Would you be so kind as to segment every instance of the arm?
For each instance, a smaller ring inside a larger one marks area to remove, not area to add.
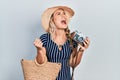
[[[77,45],[81,48],[77,51],[77,48],[74,48],[72,53],[72,57],[71,55],[72,59],[71,61],[73,62],[70,62],[70,66],[71,65],[75,67],[80,64],[84,51],[87,49],[90,43],[90,40],[87,38],[86,37],[84,44],[84,46],[83,46],[80,44]]]
[[[47,58],[46,55],[46,49],[42,46],[43,44],[41,40],[40,39],[36,39],[34,42],[35,48],[36,46],[37,52],[36,61],[40,64],[44,63]]]
[[[74,58],[74,62],[75,66],[74,64],[75,67],[80,64],[84,51],[77,51],[75,56]]]

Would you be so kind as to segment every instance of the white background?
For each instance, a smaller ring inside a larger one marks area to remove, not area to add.
[[[70,7],[75,10],[75,15],[72,19],[69,25],[71,31],[78,30],[82,32],[90,38],[91,42],[89,49],[86,50],[83,56],[81,64],[76,68],[75,73],[75,80],[120,80],[120,27],[120,0],[0,0],[0,80],[24,80],[20,61],[22,58],[27,59],[34,59],[36,55],[36,49],[33,44],[34,39],[40,37],[41,34],[45,33],[42,28],[41,25],[41,15],[44,10],[49,7],[59,5],[65,5]]]

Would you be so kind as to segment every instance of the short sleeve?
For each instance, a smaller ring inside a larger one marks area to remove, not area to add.
[[[47,33],[46,34],[42,34],[40,37],[41,40],[43,44],[43,47],[46,47],[48,38]]]

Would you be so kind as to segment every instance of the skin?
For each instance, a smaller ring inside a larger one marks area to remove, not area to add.
[[[58,45],[63,45],[66,41],[67,39],[66,34],[64,30],[65,29],[67,28],[69,20],[67,15],[65,14],[64,10],[60,9],[59,9],[55,11],[53,15],[52,19],[56,27],[55,32],[55,36],[56,36],[54,40],[54,42]],[[73,64],[70,64],[75,66],[75,67],[81,62],[82,56],[84,52],[88,47],[90,43],[90,41],[88,37],[85,39],[84,46],[80,45],[81,44],[77,44],[80,46],[80,50],[78,52],[76,47],[75,49],[74,47],[73,55],[76,54],[78,54],[74,56],[73,60]],[[46,57],[47,59],[46,54],[46,49],[43,47],[42,46],[43,44],[41,40],[39,39],[35,39],[34,43],[34,47],[35,46],[37,50],[37,54],[36,59],[39,64],[40,64],[44,63],[45,59]]]

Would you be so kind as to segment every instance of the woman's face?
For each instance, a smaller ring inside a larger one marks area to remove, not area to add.
[[[64,10],[60,9],[59,9],[55,11],[53,15],[53,21],[56,27],[56,28],[61,29],[66,29],[68,25],[68,17],[66,15]]]

